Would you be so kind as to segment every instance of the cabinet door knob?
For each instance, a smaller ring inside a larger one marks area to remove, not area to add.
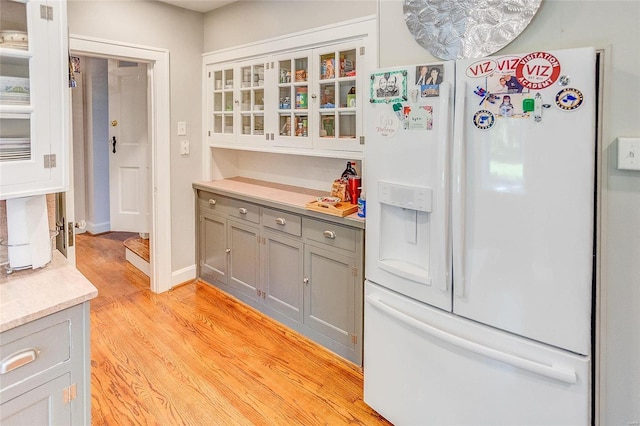
[[[244,215],[247,214],[247,209],[242,207],[238,209],[240,214]]]
[[[276,224],[280,225],[284,225],[286,224],[286,220],[283,218],[276,218],[275,220]]]
[[[216,200],[214,199],[209,199],[208,202],[210,205],[214,205],[216,204]]]
[[[303,279],[303,283],[305,284],[309,284],[309,280],[310,281],[308,277],[304,277]]]
[[[232,249],[228,248],[224,251],[228,254],[232,251],[230,250]]]
[[[325,230],[323,233],[323,235],[325,238],[334,239],[336,238],[336,235],[334,231],[329,230]]]

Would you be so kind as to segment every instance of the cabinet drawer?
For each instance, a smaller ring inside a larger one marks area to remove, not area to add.
[[[52,367],[70,359],[71,350],[70,321],[66,320],[34,332],[28,335],[6,343],[6,333],[0,336],[0,348],[1,372],[0,376],[3,390],[30,377],[34,376]]]
[[[241,200],[233,199],[229,199],[229,204],[228,215],[241,219],[246,220],[253,223],[260,223],[260,206]]]
[[[209,192],[203,191],[199,191],[198,196],[199,200],[199,207],[203,208],[209,211],[221,213],[226,213],[228,208],[229,199],[223,196]]]
[[[262,214],[264,226],[273,229],[284,232],[291,235],[301,236],[301,217],[297,215],[267,208],[263,208]]]
[[[321,243],[329,246],[347,250],[354,252],[356,249],[356,231],[355,229],[323,221],[303,218],[303,235],[306,239]]]

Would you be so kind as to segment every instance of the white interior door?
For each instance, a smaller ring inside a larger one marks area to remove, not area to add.
[[[147,65],[143,63],[135,63],[111,59],[108,63],[109,84],[110,148],[109,170],[110,178],[110,222],[112,231],[126,231],[144,233],[149,233],[149,142],[147,96]]]

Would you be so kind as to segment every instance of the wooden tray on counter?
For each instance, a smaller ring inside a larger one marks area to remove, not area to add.
[[[331,205],[320,203],[318,201],[314,201],[306,204],[306,209],[314,211],[328,214],[336,216],[343,217],[347,216],[357,211],[358,208],[357,205],[346,202],[340,202],[335,205]]]

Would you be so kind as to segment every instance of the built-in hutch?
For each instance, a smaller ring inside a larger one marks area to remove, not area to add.
[[[362,364],[362,316],[364,220],[354,216],[343,218],[306,210],[305,205],[331,190],[332,181],[340,176],[347,160],[354,161],[360,171],[364,157],[363,110],[364,92],[369,89],[368,71],[376,65],[375,18],[366,18],[293,34],[257,43],[205,54],[203,60],[204,84],[203,108],[204,118],[203,182],[194,184],[196,203],[198,277],[227,292],[357,364]]]
[[[67,157],[68,153],[68,77],[69,73],[66,10],[66,1],[36,1],[2,0],[0,9],[0,199],[65,191],[68,187]]]

